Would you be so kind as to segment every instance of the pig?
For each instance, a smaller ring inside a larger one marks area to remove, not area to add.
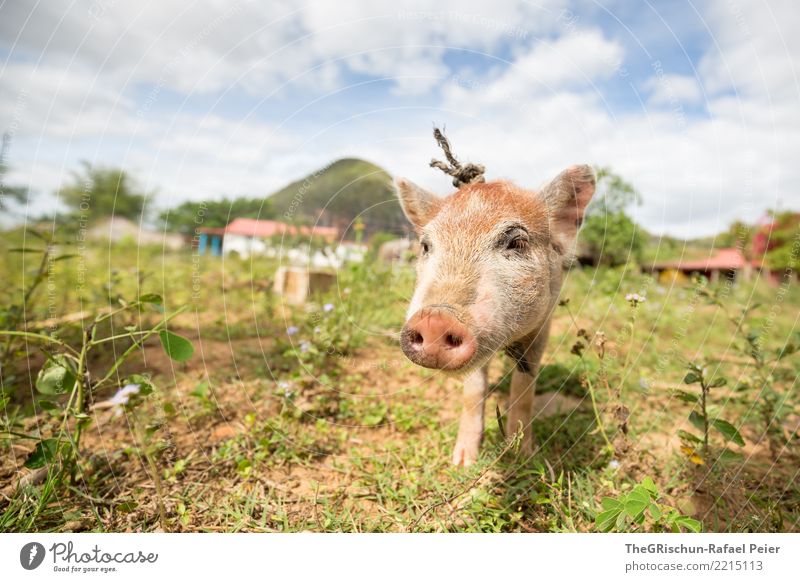
[[[595,173],[589,165],[576,165],[565,170],[539,191],[525,190],[506,180],[467,184],[443,199],[403,178],[395,179],[395,189],[404,213],[417,232],[421,248],[417,262],[417,282],[399,339],[404,354],[415,364],[464,377],[463,406],[452,462],[458,466],[469,466],[477,460],[484,429],[484,402],[487,391],[487,372],[490,359],[502,349],[514,360],[506,425],[509,438],[521,431],[520,454],[531,455],[533,448],[531,425],[536,377],[549,332],[551,317],[558,300],[564,267],[572,260],[575,240],[596,185]]]

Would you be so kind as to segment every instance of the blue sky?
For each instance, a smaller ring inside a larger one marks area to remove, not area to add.
[[[56,192],[82,160],[127,168],[152,195],[152,206],[163,207],[185,200],[243,194],[264,195],[342,156],[362,156],[444,195],[451,190],[447,179],[426,166],[437,150],[430,135],[432,124],[445,125],[459,155],[486,164],[490,178],[508,178],[534,188],[571,163],[586,162],[611,166],[639,188],[645,201],[634,213],[654,233],[695,236],[716,232],[736,218],[754,221],[770,207],[799,208],[797,154],[800,150],[799,13],[790,2],[564,2],[451,1],[429,2],[220,2],[209,0],[130,3],[96,0],[87,3],[0,3],[0,122],[11,135],[11,182],[29,185],[37,195],[18,215],[38,216],[59,207]]]

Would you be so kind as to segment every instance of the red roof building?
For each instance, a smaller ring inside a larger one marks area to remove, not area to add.
[[[721,275],[734,281],[741,274],[749,276],[751,269],[751,265],[742,252],[736,248],[722,248],[716,250],[709,257],[696,259],[682,259],[657,263],[653,265],[651,270],[658,274],[664,271],[676,271],[688,276],[701,275],[715,282]]]
[[[298,234],[311,237],[318,237],[330,242],[334,242],[339,235],[338,229],[334,227],[312,226],[313,227],[302,226],[298,227],[277,221],[245,218],[236,218],[225,229],[225,233],[257,238],[270,238],[276,236],[294,235]]]

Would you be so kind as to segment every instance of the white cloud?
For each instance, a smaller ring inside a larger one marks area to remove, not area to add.
[[[67,68],[51,64],[38,65],[12,62],[4,67],[0,89],[0,115],[4,120],[18,115],[17,133],[30,136],[68,138],[78,138],[88,135],[129,135],[136,130],[137,120],[131,116],[134,104],[115,87],[85,67],[77,65]]]
[[[682,104],[697,104],[703,102],[703,94],[700,86],[695,78],[690,76],[677,74],[665,74],[651,77],[643,84],[643,89],[649,93],[649,100],[652,104],[676,106]]]
[[[157,3],[134,3],[96,0],[90,4],[41,3],[33,7],[18,3],[3,5],[0,34],[14,54],[24,54],[44,62],[81,63],[104,77],[114,78],[117,85],[160,84],[182,92],[213,91],[238,83],[255,94],[273,90],[278,84],[327,61],[335,62],[338,68],[382,76],[402,75],[419,67],[421,75],[442,73],[442,58],[445,47],[468,47],[479,50],[495,50],[501,43],[523,38],[547,28],[562,0],[550,0],[534,6],[512,0],[497,0],[489,7],[478,1],[443,0],[431,11],[429,2],[418,0],[400,5],[389,0],[336,3],[320,0],[301,5],[285,0],[273,0],[268,3],[237,1],[200,0],[189,5],[178,0],[162,0]]]
[[[449,180],[426,167],[430,157],[440,155],[430,137],[430,122],[446,123],[460,157],[486,163],[490,176],[510,178],[535,187],[571,163],[586,161],[612,166],[642,190],[646,204],[635,212],[649,230],[689,236],[709,234],[735,218],[754,219],[768,206],[800,207],[794,186],[800,178],[795,159],[800,147],[800,89],[796,67],[800,59],[796,11],[790,2],[760,4],[716,2],[704,17],[714,35],[694,77],[667,70],[651,79],[629,78],[622,42],[582,22],[563,18],[560,1],[535,4],[506,1],[448,0],[435,5],[419,0],[401,5],[389,1],[303,4],[199,1],[190,5],[172,0],[143,4],[98,1],[79,5],[5,3],[0,11],[0,35],[12,58],[0,67],[0,119],[13,126],[15,137],[10,160],[18,178],[42,192],[57,188],[80,158],[128,167],[172,202],[224,193],[265,193],[342,155],[361,155],[444,193]],[[394,98],[408,99],[409,106],[387,109],[380,104],[312,102],[353,82],[362,79],[389,79]],[[265,99],[255,109],[269,110],[276,102],[269,97],[287,82],[308,106],[305,128],[294,124],[292,107],[266,123],[251,106],[253,96]],[[646,102],[620,105],[606,88],[628,84],[644,90]],[[219,111],[217,105],[228,97],[248,97],[243,109]],[[208,111],[187,110],[179,100],[207,96]],[[43,195],[36,201],[42,211],[53,199]]]
[[[708,19],[712,26],[715,42],[701,61],[699,68],[707,88],[713,92],[734,91],[745,97],[771,102],[778,102],[787,99],[797,102],[800,86],[797,64],[800,57],[800,37],[797,33],[800,17],[796,3],[791,0],[777,0],[766,2],[712,2],[708,10]]]

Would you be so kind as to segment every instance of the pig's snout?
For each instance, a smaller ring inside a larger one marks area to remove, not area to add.
[[[474,355],[477,347],[475,339],[467,327],[445,311],[435,309],[425,308],[414,314],[405,325],[401,334],[401,346],[406,356],[413,362],[423,367],[447,370],[457,370],[467,365]]]

